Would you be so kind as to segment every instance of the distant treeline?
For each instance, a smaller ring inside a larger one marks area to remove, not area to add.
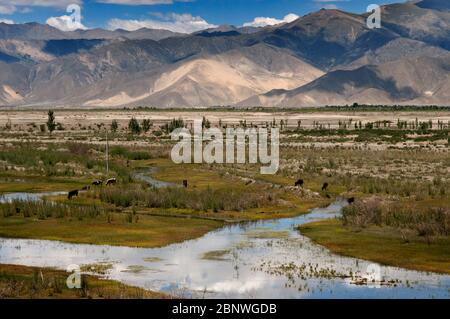
[[[450,106],[426,105],[428,106],[402,105],[368,105],[355,103],[352,105],[336,106],[332,105],[328,105],[316,107],[268,107],[258,106],[246,107],[224,106],[203,107],[183,108],[166,108],[162,109],[157,107],[149,107],[141,106],[133,108],[124,107],[123,110],[157,111],[181,111],[179,110],[188,111],[231,111],[278,112],[282,111],[291,112],[306,112],[339,111],[450,111]]]

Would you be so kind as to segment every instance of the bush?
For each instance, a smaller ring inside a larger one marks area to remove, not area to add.
[[[35,216],[39,219],[43,220],[49,218],[58,218],[71,217],[79,219],[88,218],[94,218],[102,214],[103,210],[94,205],[86,206],[82,206],[68,205],[60,203],[49,202],[44,200],[42,201],[18,201],[20,200],[7,203],[0,204],[0,212],[3,217],[20,216],[20,215],[27,218]]]
[[[372,225],[393,227],[399,229],[410,229],[416,231],[419,236],[446,236],[450,235],[450,209],[441,207],[433,207],[421,208],[394,202],[383,202],[377,198],[364,201],[358,201],[354,204],[344,208],[342,218],[345,225],[360,227],[366,227]]]
[[[158,189],[135,186],[124,188],[119,187],[104,189],[101,190],[99,196],[103,202],[111,203],[119,207],[130,207],[135,205],[150,208],[168,208],[191,209],[202,211],[206,211],[211,210],[215,212],[222,211],[240,211],[251,208],[261,207],[267,205],[273,201],[273,196],[263,194],[249,191],[245,192],[233,189],[221,189],[215,190],[208,188],[205,190],[187,190],[183,188],[166,188]]]

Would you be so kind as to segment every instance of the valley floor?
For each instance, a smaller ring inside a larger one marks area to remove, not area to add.
[[[200,117],[200,112],[173,111],[165,113],[126,110],[109,112],[99,111],[55,112],[61,129],[50,134],[44,130],[46,113],[39,111],[0,112],[0,194],[19,192],[71,191],[90,184],[96,179],[118,178],[117,185],[110,187],[92,187],[69,201],[66,194],[48,196],[48,200],[58,203],[57,209],[47,201],[38,204],[25,201],[0,204],[0,237],[59,240],[68,242],[153,248],[196,238],[230,223],[297,216],[306,213],[309,209],[326,205],[338,197],[354,197],[357,203],[373,196],[400,207],[407,207],[415,219],[401,218],[393,214],[389,225],[362,227],[341,226],[341,220],[304,226],[301,232],[334,252],[407,268],[448,273],[450,268],[449,234],[450,222],[448,209],[450,205],[449,112],[302,112],[205,112],[213,127],[258,125],[281,127],[280,169],[276,175],[260,175],[258,165],[176,165],[168,159],[172,143],[165,127],[180,116],[188,127],[193,119]],[[142,181],[135,180],[134,172],[142,172],[154,178],[181,186],[184,179],[188,180],[188,188],[155,189]],[[129,130],[126,121],[135,116],[139,121],[150,118],[152,127],[137,134]],[[109,135],[110,147],[109,176],[105,171],[105,129],[109,129],[116,118],[117,130]],[[416,215],[428,209],[440,210],[442,219],[430,219],[425,215]],[[406,239],[397,234],[406,226],[410,235]],[[304,180],[304,187],[293,187],[299,178]],[[324,183],[329,185],[326,190],[321,190]],[[8,268],[6,272],[14,272],[16,268]],[[157,170],[145,173],[151,167]]]
[[[444,237],[435,238],[432,244],[427,243],[423,238],[417,237],[405,241],[396,229],[384,227],[371,227],[364,229],[353,229],[349,227],[344,227],[339,220],[329,220],[316,223],[307,224],[299,227],[300,232],[304,235],[310,238],[315,242],[338,254],[373,261],[381,264],[416,270],[450,274],[450,239],[448,236]]]

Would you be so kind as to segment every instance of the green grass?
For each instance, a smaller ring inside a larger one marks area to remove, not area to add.
[[[144,290],[140,288],[131,287],[112,280],[105,280],[92,276],[82,275],[82,289],[71,289],[67,288],[66,281],[69,273],[60,270],[12,265],[0,265],[0,299],[10,298],[19,299],[29,298],[44,299],[77,299],[82,298],[105,299],[167,299],[169,296],[159,293]]]
[[[33,205],[20,204],[19,212],[13,207],[0,216],[0,237],[58,240],[67,242],[142,247],[158,247],[199,237],[212,230],[223,226],[225,221],[238,221],[268,219],[289,217],[305,213],[311,208],[326,205],[331,199],[303,199],[289,192],[268,189],[266,185],[246,185],[241,179],[212,170],[193,165],[178,166],[165,159],[154,160],[134,161],[130,164],[131,168],[156,166],[160,169],[156,178],[167,181],[176,181],[183,174],[188,175],[189,185],[187,190],[181,189],[180,191],[197,195],[210,189],[211,196],[228,192],[232,184],[234,192],[261,194],[280,193],[280,201],[264,201],[242,210],[232,210],[234,204],[217,209],[207,203],[202,209],[186,206],[176,207],[153,207],[136,203],[126,208],[100,201],[98,188],[68,201],[66,196],[55,196],[50,198],[63,208],[60,213],[38,214],[32,210]],[[58,184],[41,183],[40,190],[60,190],[65,188],[56,188]],[[86,209],[95,205],[98,213],[92,214]],[[224,196],[219,196],[222,202],[227,203]],[[111,189],[120,189],[122,183]],[[133,183],[127,187],[132,189]],[[22,192],[27,189],[23,185]],[[40,210],[46,209],[44,205]]]
[[[436,237],[430,245],[423,238],[417,237],[409,239],[409,242],[405,241],[398,230],[386,227],[379,227],[373,226],[360,230],[344,227],[339,220],[330,220],[309,224],[299,227],[300,232],[317,243],[326,247],[335,253],[348,256],[374,261],[382,264],[417,270],[444,273],[450,274],[450,237]]]
[[[81,188],[86,185],[90,185],[93,179],[81,178],[75,178],[53,177],[54,178],[36,177],[29,176],[23,177],[18,176],[15,178],[8,178],[8,181],[0,183],[0,194],[18,192],[28,192],[37,193],[41,192],[64,191],[68,191]],[[24,181],[14,181],[17,179],[21,179]]]
[[[144,216],[140,215],[137,222],[129,223],[125,214],[113,214],[112,221],[108,222],[105,216],[80,220],[63,218],[52,218],[41,220],[17,216],[4,218],[0,218],[0,237],[56,240],[74,243],[78,243],[138,247],[158,247],[199,237],[212,230],[222,226],[223,222],[201,219],[179,219],[171,217]]]

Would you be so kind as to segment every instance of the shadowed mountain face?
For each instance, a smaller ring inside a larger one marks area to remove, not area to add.
[[[382,29],[369,29],[366,24],[367,14],[360,15],[334,10],[323,10],[304,16],[290,23],[262,28],[239,28],[226,25],[188,35],[173,34],[169,31],[143,29],[132,32],[122,30],[110,31],[98,29],[82,31],[64,32],[40,24],[10,25],[0,24],[0,61],[4,75],[0,79],[0,104],[6,105],[110,107],[134,106],[177,107],[232,105],[257,106],[319,106],[328,104],[375,103],[396,104],[448,104],[450,84],[449,80],[450,16],[448,1],[424,0],[415,2],[382,6]],[[11,72],[17,72],[12,76],[6,76]]]
[[[240,103],[240,105],[271,105],[292,107],[297,106],[316,106],[337,104],[344,105],[355,103],[366,104],[415,104],[419,105],[444,103],[449,100],[450,94],[448,90],[450,82],[450,54],[436,58],[423,57],[415,58],[407,58],[382,64],[377,66],[373,65],[363,66],[353,70],[340,70],[331,72],[306,85],[293,90],[274,90],[262,95],[253,97]]]
[[[397,4],[382,7],[382,22],[383,26],[404,37],[422,41],[431,45],[439,46],[446,49],[450,49],[450,11],[444,11],[425,9],[411,3],[406,3],[404,4]]]
[[[421,8],[428,9],[438,10],[443,11],[450,11],[450,2],[446,0],[422,0],[418,2],[417,1],[416,5]]]
[[[344,64],[357,58],[366,52],[385,44],[399,35],[385,29],[377,30],[371,30],[366,27],[366,19],[361,16],[350,14],[336,10],[320,10],[319,12],[313,13],[299,19],[289,24],[284,25],[279,28],[262,33],[259,40],[278,47],[286,48],[320,68],[327,70],[337,65]]]
[[[121,38],[126,39],[145,39],[158,40],[175,36],[183,36],[182,34],[176,33],[166,30],[160,30],[144,28],[134,31],[128,31],[120,29],[113,31],[100,29],[96,29],[69,31],[65,32],[48,25],[44,25],[37,23],[13,24],[0,23],[0,39],[31,40],[53,40],[82,39],[86,40],[97,39],[117,39]]]

